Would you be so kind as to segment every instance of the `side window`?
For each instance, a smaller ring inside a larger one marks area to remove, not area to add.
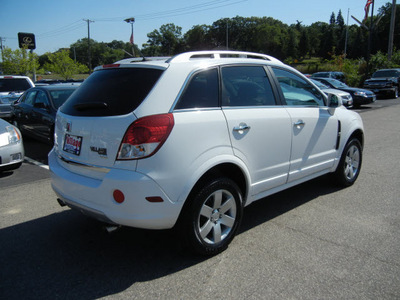
[[[324,106],[325,104],[323,95],[309,83],[300,77],[288,71],[283,70],[278,68],[272,68],[278,80],[283,94],[287,105],[292,106]]]
[[[264,69],[262,66],[231,66],[231,67],[222,67],[222,106],[262,106],[275,105],[276,103],[270,82]]]
[[[47,96],[44,91],[38,91],[35,102],[34,106],[38,108],[48,108],[50,106],[49,103]]]
[[[176,109],[203,108],[214,107],[218,107],[218,97],[219,93],[218,84],[218,73],[217,69],[211,69],[197,73],[192,77],[187,85],[175,108]]]
[[[30,91],[29,93],[28,91],[24,99],[22,99],[22,102],[28,105],[29,105],[33,106],[34,100],[37,93],[37,91]]]

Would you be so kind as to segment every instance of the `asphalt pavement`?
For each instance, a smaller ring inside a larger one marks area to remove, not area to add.
[[[14,172],[0,174],[0,299],[261,299],[400,299],[400,104],[400,100],[374,103],[375,106],[359,109],[365,125],[365,144],[362,170],[357,182],[351,187],[342,190],[331,184],[329,177],[323,177],[292,188],[257,202],[246,208],[240,232],[226,251],[212,258],[195,257],[181,249],[174,231],[152,231],[124,228],[111,234],[105,233],[101,224],[57,204],[55,193],[51,190],[49,170],[28,162]]]

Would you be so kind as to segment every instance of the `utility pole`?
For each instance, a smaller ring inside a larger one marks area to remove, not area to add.
[[[393,0],[392,5],[391,19],[389,35],[388,55],[388,59],[390,62],[392,58],[393,48],[394,30],[395,24],[396,6],[396,0]]]
[[[348,37],[349,27],[348,25],[349,21],[349,16],[350,8],[348,8],[347,20],[346,29],[345,43],[345,47],[344,51],[345,57],[346,59],[347,53]]]
[[[229,19],[227,19],[226,26],[226,50],[229,50],[229,32],[228,34],[229,30]]]
[[[2,62],[4,62],[3,47],[3,41],[5,41],[5,38],[0,37],[0,47]]]
[[[88,59],[89,69],[89,73],[93,72],[92,71],[91,56],[90,39],[90,23],[93,23],[94,21],[87,19],[83,19],[83,21],[87,22],[88,30]]]

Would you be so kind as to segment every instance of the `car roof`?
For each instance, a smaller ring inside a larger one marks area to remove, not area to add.
[[[31,79],[27,76],[17,75],[0,75],[0,78],[10,79],[17,78],[22,78],[27,79],[25,78]]]
[[[48,91],[59,90],[64,90],[77,89],[79,86],[79,84],[52,84],[54,85],[49,85],[37,86],[30,89],[46,90]]]
[[[94,69],[96,70],[114,67],[153,67],[163,69],[167,69],[170,65],[181,64],[188,64],[194,68],[199,65],[206,67],[216,65],[223,63],[235,63],[268,62],[275,64],[283,64],[280,60],[268,55],[250,52],[222,50],[211,50],[209,51],[195,51],[182,53],[171,57],[155,57],[131,58],[118,61],[115,64],[100,66]]]

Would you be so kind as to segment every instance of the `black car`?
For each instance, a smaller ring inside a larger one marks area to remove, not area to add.
[[[364,82],[364,88],[371,90],[378,95],[382,95],[392,97],[397,99],[399,95],[400,81],[400,69],[382,69],[377,71],[373,73],[372,78],[368,79]]]
[[[54,137],[54,131],[55,117],[58,109],[80,85],[64,85],[58,85],[40,86],[32,88],[26,91],[12,106],[13,110],[12,123],[19,128],[22,133],[38,139],[52,144]]]
[[[351,94],[351,95],[353,99],[353,107],[358,107],[361,105],[369,104],[375,102],[376,100],[376,96],[372,91],[364,89],[351,87],[348,86],[344,83],[338,80],[330,78],[314,78],[313,76],[313,79],[317,80],[332,88],[333,88],[345,91]]]

